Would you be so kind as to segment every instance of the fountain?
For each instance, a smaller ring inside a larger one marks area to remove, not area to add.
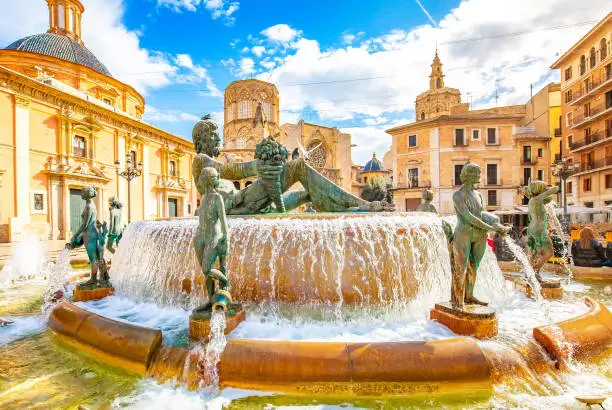
[[[115,407],[145,402],[151,407],[193,406],[232,401],[249,408],[288,404],[354,404],[363,407],[387,406],[448,407],[521,405],[527,401],[539,404],[539,396],[563,396],[561,408],[568,403],[567,392],[579,388],[583,396],[612,393],[605,357],[612,344],[612,317],[605,304],[588,297],[586,306],[571,294],[543,306],[508,287],[492,253],[483,242],[487,231],[508,232],[498,219],[483,211],[480,195],[475,189],[480,170],[470,163],[461,174],[465,184],[454,197],[457,217],[440,218],[432,205],[433,193],[426,191],[423,212],[363,212],[390,209],[389,205],[364,203],[323,179],[301,159],[264,164],[220,164],[213,155],[199,154],[193,167],[202,202],[196,218],[132,222],[124,231],[111,266],[115,294],[98,301],[53,300],[48,325],[61,342],[58,352],[77,351],[128,372],[138,385],[98,388],[86,398],[117,390],[110,400]],[[251,191],[227,189],[223,176],[266,172],[266,181],[260,180]],[[24,387],[0,382],[0,407],[22,400],[23,406],[40,401],[23,402]],[[306,200],[320,212],[296,213],[287,212]],[[539,283],[526,255],[525,268],[535,290]],[[88,382],[85,376],[68,384],[54,383],[67,390]],[[294,193],[287,184],[297,179],[305,188]],[[48,371],[49,378],[77,371]],[[570,381],[578,368],[583,373],[577,382]],[[122,379],[107,369],[109,376],[102,381]],[[271,392],[289,393],[280,399]],[[263,145],[274,148],[273,139]],[[210,148],[203,140],[197,146]],[[584,380],[593,382],[585,389]]]

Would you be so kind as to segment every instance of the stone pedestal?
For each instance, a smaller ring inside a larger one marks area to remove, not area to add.
[[[212,311],[206,311],[208,312],[196,313],[192,313],[189,319],[189,331],[191,339],[208,341],[211,329],[210,326],[210,320],[212,315]],[[226,312],[226,323],[225,334],[227,334],[234,330],[238,325],[246,319],[246,312],[243,310],[241,305],[234,302]]]
[[[456,334],[475,337],[479,339],[486,339],[494,337],[498,334],[498,321],[496,317],[495,312],[492,308],[479,305],[466,305],[461,309],[457,309],[452,306],[450,302],[443,302],[435,305],[434,309],[430,313],[430,319],[435,320],[447,327]]]
[[[551,300],[557,300],[562,299],[563,295],[563,288],[562,288],[559,280],[547,279],[540,282],[541,290],[541,295],[544,299]],[[528,297],[533,297],[533,292],[532,288],[527,281],[523,278],[514,279],[515,287]]]
[[[77,286],[73,291],[73,301],[82,301],[99,300],[114,294],[114,287],[102,287],[90,289],[82,289]]]

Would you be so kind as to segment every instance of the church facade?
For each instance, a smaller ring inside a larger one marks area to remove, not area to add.
[[[192,215],[197,199],[197,192],[191,180],[191,162],[195,153],[191,142],[141,121],[146,106],[144,98],[132,87],[113,78],[108,69],[85,46],[81,38],[81,17],[85,9],[79,0],[49,0],[49,28],[48,32],[19,39],[0,51],[0,242],[19,240],[24,234],[33,234],[42,239],[68,239],[78,226],[83,203],[79,190],[86,185],[94,185],[99,193],[95,199],[99,219],[106,219],[108,198],[116,194],[123,202],[123,221]],[[119,175],[128,165],[140,169],[142,175],[132,181],[129,191],[127,181]]]

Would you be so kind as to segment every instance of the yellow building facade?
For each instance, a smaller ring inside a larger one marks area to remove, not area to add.
[[[197,200],[197,192],[191,181],[191,161],[195,153],[191,142],[142,122],[145,105],[144,98],[130,86],[114,79],[108,70],[84,45],[81,39],[81,18],[84,8],[79,0],[49,0],[49,30],[45,33],[25,37],[0,50],[0,191],[0,242],[19,240],[25,234],[31,233],[42,239],[68,239],[79,224],[83,202],[80,198],[80,188],[89,185],[96,186],[98,194],[95,200],[99,219],[106,219],[109,196],[117,195],[124,203],[124,221],[188,215],[192,214]],[[129,200],[127,182],[118,175],[127,166],[128,158],[133,166],[139,166],[143,174],[131,183]]]
[[[458,103],[448,109],[447,113],[442,114],[416,110],[417,121],[387,130],[392,137],[391,151],[395,205],[398,210],[416,210],[422,201],[422,190],[431,188],[435,194],[435,203],[442,214],[453,214],[452,194],[460,187],[460,172],[465,163],[470,162],[480,165],[483,173],[480,188],[487,210],[510,209],[522,203],[523,196],[520,188],[533,178],[551,182],[550,138],[548,123],[545,128],[539,129],[540,122],[526,126],[526,105],[510,106],[479,110],[471,110],[457,98]],[[430,78],[442,77],[441,65],[436,53]],[[537,105],[536,110],[546,110],[550,103],[547,99],[543,107]]]
[[[566,184],[568,203],[595,208],[612,205],[612,22],[612,13],[610,13],[558,59],[550,68],[561,70],[562,114],[561,128],[564,142],[562,148],[566,161],[574,166],[576,171]]]

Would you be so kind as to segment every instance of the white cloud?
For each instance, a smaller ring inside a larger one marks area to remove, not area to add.
[[[216,20],[220,18],[224,19],[225,24],[230,25],[234,23],[236,19],[232,16],[239,8],[239,2],[226,0],[157,0],[158,6],[167,7],[177,12],[181,12],[184,10],[192,12],[197,11],[199,7],[203,7],[210,12],[213,20]]]
[[[368,160],[372,158],[372,154],[375,152],[378,158],[382,158],[384,154],[388,151],[391,145],[391,136],[385,132],[386,127],[376,127],[369,126],[365,127],[342,127],[342,132],[351,134],[351,142],[357,146],[352,148],[352,159],[354,164],[364,165]]]
[[[88,0],[83,16],[82,29],[84,43],[107,67],[114,77],[130,85],[145,95],[151,90],[177,83],[205,83],[210,95],[217,96],[221,95],[204,67],[194,64],[189,55],[181,54],[175,56],[143,48],[140,44],[139,31],[128,30],[123,23],[124,5],[123,0]],[[48,29],[48,8],[38,0],[21,0],[18,6],[6,8],[0,16],[0,42],[7,44],[16,39],[31,34],[43,32]]]
[[[149,105],[147,106],[144,114],[143,119],[148,122],[196,122],[200,120],[198,116],[176,110],[166,110],[158,109],[154,107]]]
[[[266,52],[266,48],[262,46],[255,46],[251,48],[251,52],[258,57],[260,57]]]
[[[293,29],[289,25],[285,24],[278,24],[267,28],[260,33],[270,40],[281,43],[288,43],[292,41],[301,35],[301,31]]]

